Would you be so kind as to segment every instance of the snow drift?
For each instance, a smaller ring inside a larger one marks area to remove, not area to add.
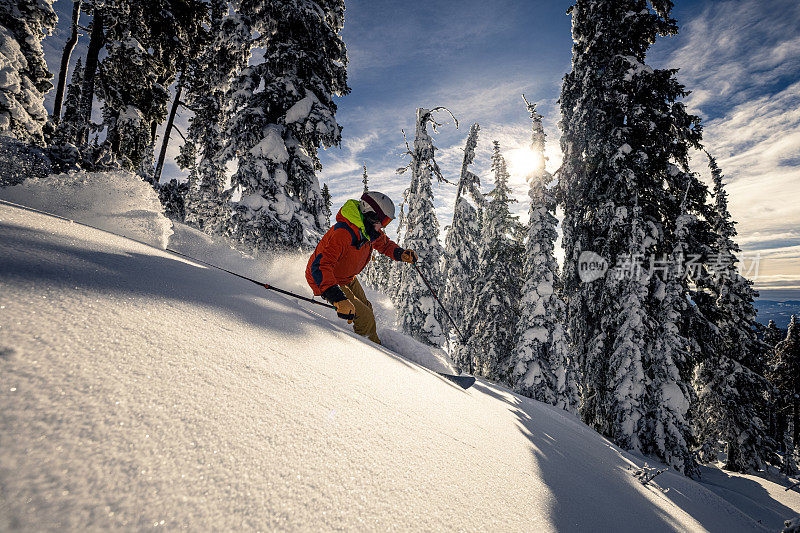
[[[30,178],[17,185],[0,188],[0,198],[15,203],[42,210],[164,249],[172,232],[170,220],[164,216],[157,192],[137,175],[126,171],[104,172],[88,172],[81,171]]]

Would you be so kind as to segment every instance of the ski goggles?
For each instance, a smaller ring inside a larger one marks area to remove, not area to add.
[[[371,220],[374,216],[374,221],[380,222],[384,229],[393,219],[384,214],[380,207],[373,199],[366,195],[361,197],[373,210],[373,212],[365,214],[365,216],[369,216]]]
[[[384,228],[390,223],[392,219],[374,212],[369,212],[364,214],[364,220],[365,224],[369,225],[373,225],[375,223],[380,223],[382,228]]]

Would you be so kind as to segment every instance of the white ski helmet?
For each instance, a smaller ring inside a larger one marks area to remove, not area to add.
[[[361,196],[360,203],[360,207],[362,214],[371,213],[375,213],[384,227],[395,217],[395,206],[391,199],[385,194],[375,191],[368,191]]]

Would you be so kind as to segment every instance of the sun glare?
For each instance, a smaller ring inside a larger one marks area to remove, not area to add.
[[[525,183],[527,177],[531,175],[536,169],[541,167],[544,161],[542,155],[527,148],[528,147],[524,147],[511,150],[505,154],[506,159],[508,163],[508,168],[513,182],[518,183]]]

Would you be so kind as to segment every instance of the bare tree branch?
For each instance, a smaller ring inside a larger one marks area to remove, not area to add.
[[[455,123],[456,127],[457,130],[459,126],[459,125],[458,121],[451,111],[447,108],[443,106],[438,106],[440,107],[436,107],[431,110],[431,113],[435,112],[433,111],[443,110],[447,111],[453,119]]]
[[[180,135],[184,142],[187,142],[187,140],[185,136],[181,131],[177,125],[173,125],[172,128]]]

